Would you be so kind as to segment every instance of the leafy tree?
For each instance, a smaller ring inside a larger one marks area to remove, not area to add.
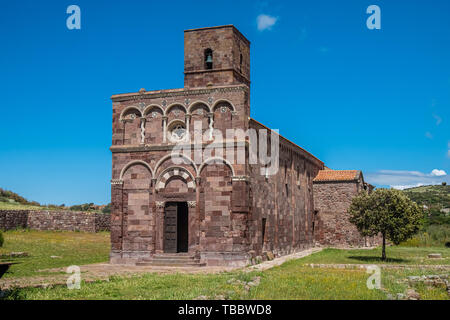
[[[424,217],[423,212],[416,203],[410,200],[405,194],[398,190],[390,189],[377,189],[369,195],[364,190],[361,194],[354,198],[349,209],[350,217],[350,222],[354,224],[363,236],[375,236],[381,233],[383,242],[382,245],[382,260],[386,260],[386,239],[397,245],[413,236],[419,229],[423,222]]]

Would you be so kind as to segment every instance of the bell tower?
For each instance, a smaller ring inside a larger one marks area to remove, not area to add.
[[[198,88],[210,86],[222,86],[240,84],[245,84],[250,87],[250,42],[232,25],[221,26],[195,29],[185,30],[184,35],[184,88]]]

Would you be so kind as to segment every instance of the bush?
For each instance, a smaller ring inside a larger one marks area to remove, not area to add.
[[[406,241],[402,242],[401,246],[420,247],[443,246],[447,246],[450,241],[450,225],[428,225],[425,229],[421,231],[412,238]]]
[[[1,230],[0,233],[0,247],[2,247],[4,242],[4,240],[3,235]]]

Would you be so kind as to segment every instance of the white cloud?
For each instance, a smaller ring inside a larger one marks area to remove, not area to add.
[[[444,170],[434,169],[433,171],[432,169],[431,175],[434,176],[446,176],[447,174]]]
[[[376,172],[370,173],[365,174],[366,181],[372,184],[379,186],[387,186],[398,189],[402,189],[424,185],[436,185],[440,184],[445,181],[445,182],[450,183],[450,178],[444,170],[435,169],[429,174],[424,173],[417,171],[381,170]]]
[[[396,185],[390,186],[391,188],[401,190],[409,189],[410,188],[423,186],[422,182],[417,184],[413,185]]]
[[[257,18],[257,27],[259,31],[270,30],[274,26],[278,19],[278,17],[274,17],[269,15],[264,14],[260,14]]]

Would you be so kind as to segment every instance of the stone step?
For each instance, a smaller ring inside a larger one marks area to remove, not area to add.
[[[169,257],[163,256],[153,256],[153,258],[148,260],[179,260],[188,261],[195,260],[197,259],[193,256],[167,256]]]
[[[193,257],[193,254],[191,253],[186,253],[182,252],[184,253],[160,253],[154,254],[154,257]]]
[[[186,263],[184,264],[193,263],[198,263],[201,261],[198,259],[178,259],[174,258],[168,259],[164,259],[158,258],[160,259],[154,259],[143,261],[144,262],[159,262],[176,263]]]
[[[199,261],[185,262],[181,262],[170,260],[165,260],[167,261],[161,260],[154,261],[147,260],[149,261],[145,261],[139,262],[135,265],[142,266],[161,266],[182,267],[201,267],[206,266],[206,263],[200,263]]]

